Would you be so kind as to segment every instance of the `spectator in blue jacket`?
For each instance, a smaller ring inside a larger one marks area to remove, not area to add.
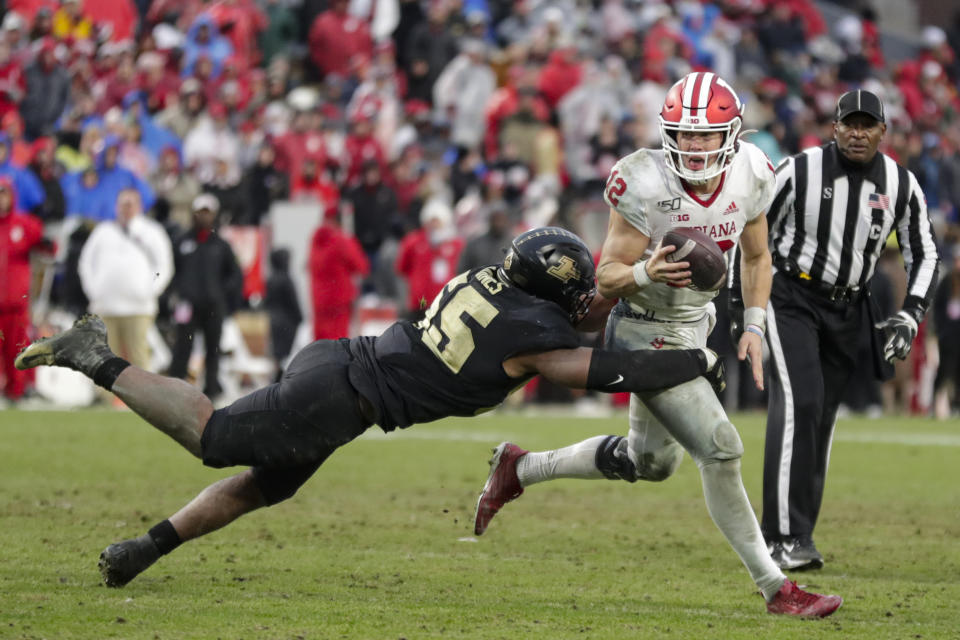
[[[124,97],[123,102],[124,116],[135,119],[141,130],[141,143],[151,155],[155,163],[159,160],[161,153],[167,148],[173,147],[178,153],[182,153],[182,141],[173,131],[157,124],[147,108],[145,92],[139,89],[131,91]]]
[[[118,136],[108,135],[104,140],[104,149],[97,155],[96,164],[98,174],[110,201],[114,202],[121,191],[127,188],[134,188],[140,193],[143,209],[148,210],[153,206],[155,199],[154,193],[148,183],[133,172],[119,165],[118,158],[120,147],[122,141]]]
[[[6,133],[0,133],[0,177],[7,177],[12,183],[16,193],[16,208],[21,211],[34,212],[38,210],[45,201],[45,192],[42,185],[38,179],[29,169],[13,165],[11,157],[11,142]]]
[[[92,165],[81,171],[69,173],[61,177],[61,187],[63,191],[66,203],[66,217],[79,217],[90,220],[98,221],[111,220],[115,218],[114,203],[107,198],[105,189],[99,177],[96,167]]]
[[[95,219],[113,219],[115,215],[113,206],[120,192],[130,188],[135,189],[140,193],[143,209],[148,211],[155,203],[155,195],[148,183],[129,170],[116,164],[121,140],[115,136],[107,136],[104,141],[104,148],[98,153],[92,170],[95,176],[90,176],[91,170],[67,174],[62,180],[62,186],[67,202],[67,216],[78,215]],[[104,206],[108,212],[104,214]]]
[[[194,67],[197,61],[201,56],[205,56],[212,61],[212,77],[217,79],[222,71],[224,62],[233,52],[233,47],[228,39],[220,34],[217,24],[208,14],[201,14],[194,21],[190,27],[183,45],[183,58],[182,77],[188,77],[193,75]]]

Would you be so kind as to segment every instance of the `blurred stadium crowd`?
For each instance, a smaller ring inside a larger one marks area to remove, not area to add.
[[[880,149],[916,173],[927,199],[946,267],[933,309],[897,379],[881,388],[864,375],[847,404],[854,411],[907,411],[947,416],[959,406],[954,385],[960,374],[960,24],[924,27],[910,56],[890,61],[879,44],[882,26],[867,3],[829,23],[813,0],[735,0],[667,2],[616,0],[7,0],[0,30],[0,190],[26,218],[0,213],[0,307],[6,364],[28,338],[89,308],[110,307],[115,315],[147,316],[152,368],[194,376],[204,360],[184,364],[183,327],[220,342],[226,358],[246,358],[219,373],[249,384],[309,339],[368,331],[396,315],[414,317],[457,270],[501,260],[501,249],[517,231],[550,223],[572,228],[598,249],[608,218],[600,191],[615,160],[640,146],[660,146],[657,116],[669,85],[691,70],[712,69],[733,84],[745,104],[744,128],[773,161],[831,139],[835,99],[848,88],[865,87],[883,98],[890,128]],[[118,196],[136,190],[144,218],[159,224],[167,237],[146,250],[152,299],[128,306],[124,287],[139,274],[117,258],[106,281],[92,282],[83,249],[97,225],[115,225],[124,232],[107,237],[106,254],[116,257],[138,235],[118,219]],[[895,247],[875,280],[875,293],[891,310],[899,307],[906,279]],[[243,275],[235,278],[228,258],[187,259],[211,234],[204,210],[232,249]],[[765,407],[765,400],[738,383],[735,360],[726,404],[732,408]],[[6,396],[16,401],[36,383],[4,366]],[[720,300],[721,324],[711,340],[715,350],[731,355]],[[190,319],[194,310],[225,324],[223,337]],[[571,400],[567,391],[528,389],[528,397]]]

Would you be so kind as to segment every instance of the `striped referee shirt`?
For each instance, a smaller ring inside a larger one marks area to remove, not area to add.
[[[934,237],[923,194],[915,175],[879,151],[868,165],[855,168],[841,158],[835,142],[824,145],[808,149],[781,162],[776,170],[777,184],[775,197],[767,213],[771,250],[775,264],[791,263],[813,280],[832,286],[863,288],[872,277],[880,254],[890,233],[896,232],[908,277],[908,288],[903,308],[920,321],[935,290],[938,260]]]

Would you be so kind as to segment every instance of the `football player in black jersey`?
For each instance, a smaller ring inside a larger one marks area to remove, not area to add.
[[[724,384],[716,355],[707,350],[608,352],[582,347],[575,327],[600,324],[589,316],[596,292],[593,259],[580,238],[561,228],[538,228],[516,237],[502,264],[471,270],[448,282],[419,323],[397,322],[378,337],[315,341],[297,354],[279,382],[256,391],[217,411],[206,396],[190,384],[137,369],[108,350],[104,325],[97,316],[83,316],[71,329],[28,346],[16,359],[18,369],[50,364],[79,370],[122,400],[140,416],[211,467],[250,466],[245,471],[209,486],[187,505],[140,537],[109,545],[101,554],[99,567],[107,586],[120,587],[185,541],[216,530],[248,512],[290,498],[332,452],[375,424],[388,431],[449,416],[471,416],[501,403],[511,391],[538,374],[560,385],[608,392],[649,390],[670,387],[705,374],[717,386]],[[593,304],[595,317],[610,308],[610,304]]]

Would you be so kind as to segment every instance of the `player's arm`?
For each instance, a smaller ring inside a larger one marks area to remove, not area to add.
[[[504,361],[503,368],[510,377],[522,378],[531,374],[540,374],[553,383],[568,387],[594,390],[608,393],[623,392],[641,392],[669,388],[703,375],[720,391],[725,385],[722,363],[712,351],[705,349],[655,351],[647,350],[616,352],[581,347],[574,349],[561,349],[517,356]]]
[[[765,311],[769,298],[772,280],[772,261],[768,243],[768,231],[766,215],[759,215],[751,221],[747,223],[740,238],[741,256],[741,290],[745,308],[743,325],[744,329],[738,344],[738,359],[743,360],[749,356],[754,381],[758,389],[763,390],[762,349],[762,340],[766,328]]]
[[[597,269],[598,290],[605,298],[612,299],[630,296],[653,282],[668,282],[679,287],[687,286],[690,282],[689,262],[668,263],[664,257],[676,249],[671,246],[658,246],[647,260],[641,260],[650,243],[650,238],[628,222],[617,210],[611,207],[608,226],[608,233],[601,252],[601,259]]]
[[[610,312],[617,302],[617,298],[609,299],[597,293],[591,303],[588,313],[575,327],[577,331],[584,332],[593,332],[598,331],[604,327]]]

